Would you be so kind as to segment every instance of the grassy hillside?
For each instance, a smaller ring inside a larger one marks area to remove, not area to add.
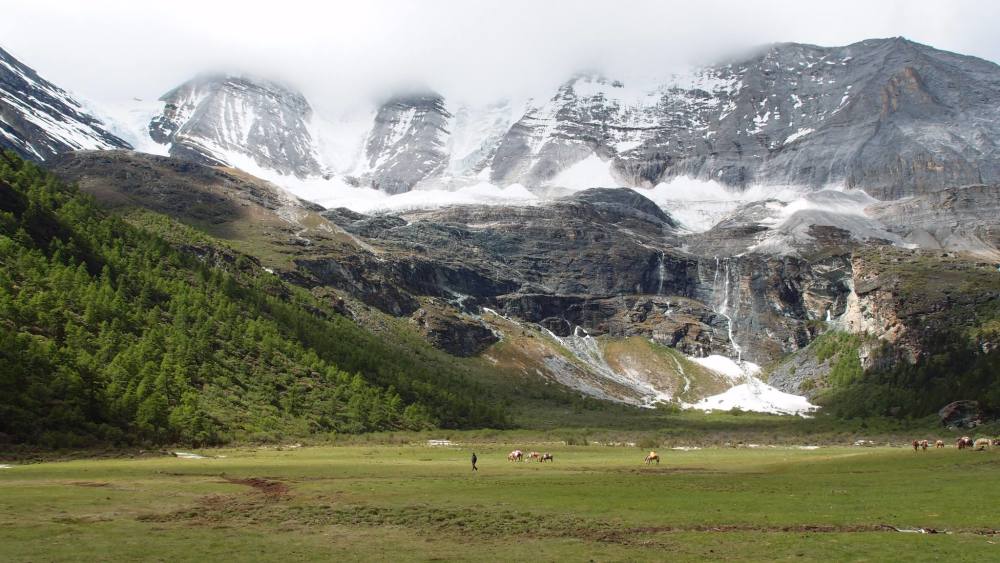
[[[7,154],[0,162],[0,440],[68,446],[92,442],[178,441],[216,443],[238,438],[263,438],[329,432],[353,432],[399,428],[504,426],[507,422],[497,398],[428,346],[377,337],[336,313],[328,304],[262,270],[254,259],[232,252],[158,215],[145,218],[171,234],[172,242],[99,210],[91,200],[38,167]]]

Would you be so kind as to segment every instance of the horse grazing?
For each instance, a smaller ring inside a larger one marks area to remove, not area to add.
[[[936,440],[934,447],[937,448],[944,448],[945,446],[944,441],[939,439],[940,440]]]
[[[655,461],[657,465],[658,463],[659,465],[660,459],[659,455],[655,451],[651,451],[644,459],[644,464],[648,465]]]
[[[956,445],[959,450],[965,449],[971,447],[972,447],[973,443],[972,439],[968,437],[962,437],[957,440]]]
[[[984,451],[990,448],[991,442],[988,438],[980,438],[974,441],[973,447],[975,451]]]
[[[925,439],[926,440],[920,440],[919,444],[920,448],[925,452],[929,445],[929,441]]]
[[[548,453],[543,453],[539,458],[539,462],[543,462],[547,461],[554,462],[554,459],[552,454]]]
[[[539,459],[542,455],[538,452],[533,451],[528,454],[528,459]]]
[[[919,441],[917,440],[913,440],[912,442],[912,446],[914,451],[917,451],[919,447]]]
[[[520,462],[523,461],[523,452],[520,450],[513,450],[507,457],[508,461]]]

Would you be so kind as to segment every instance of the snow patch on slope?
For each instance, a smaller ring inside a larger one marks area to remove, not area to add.
[[[771,214],[757,222],[769,228],[765,237],[748,250],[758,252],[784,254],[793,253],[796,246],[811,240],[810,230],[814,225],[835,227],[846,231],[857,240],[879,239],[889,241],[898,246],[905,247],[916,246],[907,243],[899,236],[886,230],[878,221],[870,216],[866,209],[878,201],[863,191],[828,188],[815,192],[805,193],[796,198],[770,202],[767,208]]]
[[[785,393],[756,379],[754,382],[737,385],[720,394],[706,398],[688,407],[694,409],[707,411],[716,410],[730,410],[736,408],[741,410],[774,414],[797,415],[804,415],[818,408],[809,403],[805,397]]]
[[[124,100],[93,105],[93,113],[101,118],[108,126],[110,131],[130,144],[136,151],[155,155],[168,156],[169,152],[169,146],[160,144],[153,141],[149,134],[149,122],[163,111],[164,102],[157,100],[145,100],[137,98],[128,100]]]
[[[744,191],[733,190],[718,182],[679,176],[659,184],[652,188],[632,188],[637,192],[647,197],[676,219],[688,230],[694,232],[702,232],[709,229],[741,206],[751,202],[772,199],[791,201],[802,196],[805,188],[778,185],[768,186],[753,186]]]
[[[736,408],[748,411],[776,414],[801,415],[809,413],[817,408],[804,397],[783,392],[765,383],[757,377],[761,371],[759,366],[750,362],[737,362],[721,355],[712,355],[707,357],[690,359],[708,369],[725,376],[733,382],[734,386],[722,393],[705,398],[693,404],[684,404],[685,408],[708,411],[715,410],[730,410]]]
[[[578,191],[598,187],[613,187],[622,186],[621,182],[612,176],[610,163],[602,160],[596,154],[592,154],[564,170],[550,183],[554,186]]]

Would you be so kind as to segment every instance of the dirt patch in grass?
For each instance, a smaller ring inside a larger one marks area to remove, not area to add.
[[[287,484],[277,480],[262,478],[252,477],[250,478],[224,478],[225,482],[252,487],[256,491],[260,493],[267,498],[276,499],[288,496],[290,490]]]
[[[78,481],[74,481],[69,483],[69,485],[83,487],[106,487],[110,486],[110,483],[104,482],[79,481]]]

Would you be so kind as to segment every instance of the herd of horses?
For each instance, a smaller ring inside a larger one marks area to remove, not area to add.
[[[517,462],[525,461],[525,459],[530,460],[534,459],[540,462],[554,462],[554,458],[552,454],[548,453],[542,453],[533,451],[526,455],[521,450],[517,449],[509,453],[507,457],[508,461]]]
[[[967,436],[956,439],[956,446],[959,450],[970,449],[977,451],[983,451],[995,446],[1000,446],[1000,439],[979,438],[974,440]],[[930,445],[929,440],[912,440],[912,446],[914,451],[923,450],[927,450]],[[941,440],[934,441],[934,448],[945,448],[945,443]]]
[[[516,449],[508,453],[507,460],[510,462],[521,462],[527,460],[536,460],[540,462],[550,461],[554,462],[553,454],[547,453],[542,453],[533,451],[525,455],[522,450]],[[648,465],[654,462],[659,465],[660,459],[659,455],[655,451],[651,451],[644,459],[644,463]]]
[[[996,439],[980,438],[974,440],[968,436],[959,438],[956,442],[956,446],[959,450],[970,449],[977,451],[983,451],[993,447],[1000,447],[1000,438]],[[527,460],[536,460],[540,462],[554,461],[552,454],[533,451],[525,455],[522,450],[516,449],[508,454],[507,460],[511,462],[521,462]],[[912,440],[913,451],[926,450],[931,446],[930,440]],[[647,465],[660,463],[660,456],[654,451],[650,451],[644,458],[643,463]],[[944,440],[936,440],[933,444],[933,448],[945,448]]]

